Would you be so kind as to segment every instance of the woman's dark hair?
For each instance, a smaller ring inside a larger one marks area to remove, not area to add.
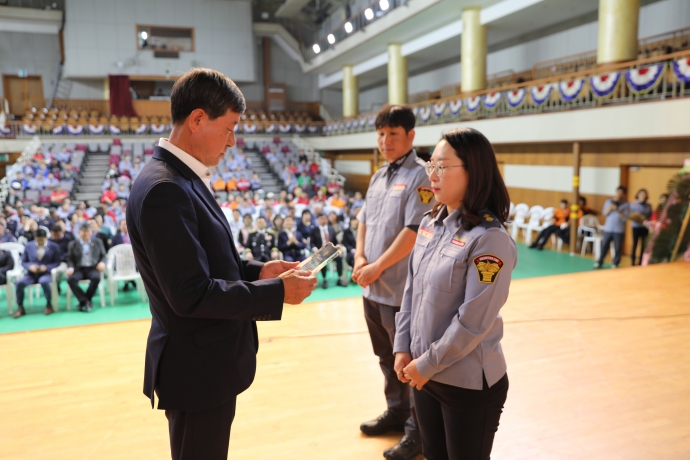
[[[375,127],[377,130],[384,127],[396,128],[397,127],[403,127],[406,133],[414,129],[415,126],[416,118],[411,108],[406,105],[385,105],[378,114],[375,120]]]
[[[649,199],[649,195],[648,191],[644,188],[642,188],[638,190],[635,196],[637,198],[638,198],[640,193],[643,192],[644,192],[647,199]]]
[[[499,170],[494,151],[488,139],[477,130],[470,128],[457,128],[443,134],[442,138],[454,149],[457,156],[463,163],[469,178],[467,189],[459,209],[459,215],[463,228],[468,231],[481,223],[480,211],[488,208],[504,225],[508,218],[510,201],[508,192]],[[435,218],[444,204],[436,203],[432,210],[431,216]]]
[[[246,108],[244,96],[234,82],[223,74],[214,70],[202,68],[196,68],[187,72],[178,79],[173,86],[171,97],[171,112],[173,124],[182,123],[195,109],[202,109],[212,121],[226,114],[228,110],[240,114],[244,112]]]

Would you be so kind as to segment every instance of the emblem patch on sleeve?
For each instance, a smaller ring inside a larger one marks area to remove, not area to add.
[[[432,190],[431,187],[426,186],[422,186],[417,189],[422,205],[423,204],[430,204],[432,199],[433,199],[434,195]]]
[[[493,255],[485,254],[474,258],[474,263],[478,272],[479,282],[486,284],[494,284],[499,273],[503,267],[504,263],[501,259]]]

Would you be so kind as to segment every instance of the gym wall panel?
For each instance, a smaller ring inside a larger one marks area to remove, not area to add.
[[[367,160],[340,160],[336,159],[334,162],[334,167],[339,173],[344,174],[346,173],[351,174],[364,175],[371,176],[372,172],[372,168],[371,161]]]

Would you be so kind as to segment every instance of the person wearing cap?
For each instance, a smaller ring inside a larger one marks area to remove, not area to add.
[[[101,239],[92,237],[93,232],[90,222],[84,222],[79,225],[79,237],[68,244],[68,256],[67,263],[68,267],[66,272],[68,285],[79,301],[79,311],[90,312],[93,306],[92,299],[96,292],[101,279],[101,274],[105,269],[105,263],[106,251]],[[79,282],[86,279],[90,282],[86,292],[79,287]]]
[[[475,129],[459,128],[445,133],[426,167],[437,203],[421,222],[412,255],[409,260],[407,280],[400,312],[396,316],[395,371],[401,383],[408,383],[412,388],[425,459],[429,460],[446,459],[488,460],[508,391],[507,367],[500,343],[503,335],[503,322],[499,312],[507,299],[513,270],[517,260],[517,246],[503,226],[508,218],[510,200],[489,141]]]
[[[352,279],[363,287],[363,301],[365,317],[374,353],[379,359],[379,363],[385,379],[384,391],[388,409],[376,419],[362,423],[359,429],[368,436],[382,435],[390,431],[405,431],[399,443],[383,452],[387,459],[402,460],[412,459],[421,453],[421,444],[410,396],[410,387],[399,381],[394,370],[393,340],[395,335],[395,316],[402,302],[402,288],[407,277],[407,261],[415,243],[416,234],[424,213],[430,209],[433,196],[422,160],[418,158],[413,146],[415,134],[415,115],[408,106],[384,106],[375,119],[378,148],[388,164],[378,169],[371,178],[364,204],[357,217],[359,223]]]

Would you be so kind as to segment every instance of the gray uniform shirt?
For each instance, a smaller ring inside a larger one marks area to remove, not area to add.
[[[425,190],[419,191],[419,187],[429,187],[430,182],[424,168],[424,162],[418,157],[413,149],[389,181],[386,176],[387,166],[382,167],[372,176],[363,207],[356,218],[366,225],[365,242],[365,257],[369,263],[375,262],[392,244],[401,231],[407,226],[420,224],[425,212],[430,211],[433,194]],[[401,306],[403,292],[401,288],[404,284],[407,277],[407,267],[409,255],[385,270],[375,282],[363,289],[363,296],[373,301],[392,306]]]
[[[638,213],[643,216],[646,220],[650,220],[652,213],[652,207],[649,203],[645,202],[636,201],[631,203],[629,207],[631,213]],[[636,222],[635,221],[631,221],[632,228],[644,227],[644,225]]]
[[[494,215],[486,211],[480,213],[483,223],[469,231],[464,231],[457,218],[458,210],[448,216],[445,206],[434,219],[428,214],[422,221],[408,268],[409,272],[401,310],[396,316],[396,333],[393,352],[409,352],[417,362],[417,367],[422,376],[441,383],[480,391],[483,385],[482,372],[490,387],[504,376],[507,368],[500,342],[503,335],[503,323],[499,311],[507,300],[512,273],[517,261],[517,249],[515,243]]]
[[[628,215],[630,211],[630,207],[628,201],[622,201],[618,207],[618,211],[612,209],[605,217],[604,231],[608,233],[625,233],[625,226]],[[613,204],[614,200],[612,199],[607,199],[603,208],[602,213],[606,211],[607,208]]]

